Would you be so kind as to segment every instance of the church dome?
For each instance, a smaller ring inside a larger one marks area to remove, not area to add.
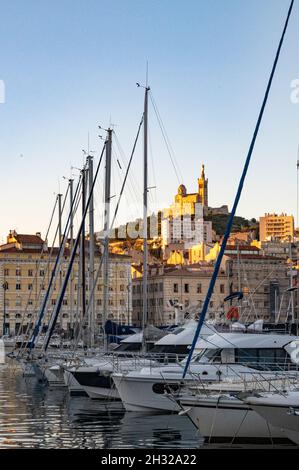
[[[182,196],[186,196],[187,192],[185,185],[181,184],[178,189],[178,194]]]

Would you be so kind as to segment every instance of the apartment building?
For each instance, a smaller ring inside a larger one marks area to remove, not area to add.
[[[5,245],[0,246],[0,334],[17,334],[25,331],[34,324],[45,296],[59,248],[50,249],[42,238],[40,233],[33,235],[24,235],[11,231]],[[131,323],[132,316],[131,257],[124,255],[110,254],[109,279],[109,308],[106,318],[126,324]],[[79,256],[77,256],[63,301],[57,327],[65,331],[72,327],[74,323],[82,321],[82,284],[79,266]],[[47,307],[46,315],[47,323],[55,307],[61,286],[69,264],[69,250],[66,249]],[[103,321],[103,281],[102,272],[100,272],[94,295],[95,329],[99,331]],[[95,251],[95,274],[99,269],[101,257],[100,248],[96,244]],[[88,261],[86,267],[86,306],[89,301],[90,287],[88,283]]]
[[[264,217],[260,217],[260,242],[273,240],[284,241],[292,241],[294,237],[294,216],[283,213],[279,215],[266,213]]]

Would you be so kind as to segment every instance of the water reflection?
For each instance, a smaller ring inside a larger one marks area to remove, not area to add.
[[[21,370],[16,363],[12,362],[8,365],[0,366],[0,448],[104,448],[197,448],[201,443],[193,426],[186,417],[174,415],[145,415],[134,413],[126,413],[120,402],[108,403],[90,400],[84,397],[70,397],[65,389],[57,389],[51,390],[32,377],[23,378]]]

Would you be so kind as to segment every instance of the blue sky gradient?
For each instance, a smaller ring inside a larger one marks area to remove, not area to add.
[[[82,149],[87,147],[87,136],[90,135],[90,147],[98,152],[102,144],[98,137],[97,124],[107,126],[112,122],[122,147],[128,158],[142,110],[143,102],[142,91],[135,86],[136,81],[144,82],[146,63],[148,59],[150,85],[172,145],[184,183],[190,192],[195,191],[201,165],[205,162],[209,185],[209,203],[213,206],[232,203],[289,5],[289,0],[185,0],[115,0],[108,2],[100,0],[7,0],[1,2],[1,19],[0,40],[1,46],[0,77],[6,84],[6,102],[0,105],[1,198],[0,239],[5,237],[9,229],[16,228],[20,233],[41,231],[45,233],[55,193],[67,186],[61,175],[70,176],[70,165],[79,166],[82,162]],[[247,217],[258,217],[269,211],[296,213],[296,162],[299,139],[299,104],[290,103],[291,81],[299,77],[299,7],[296,3],[238,212]],[[177,189],[178,183],[153,113],[150,108],[151,165],[150,184],[157,187],[150,199],[162,207],[170,203]],[[139,145],[130,185],[135,185],[135,196],[141,195],[142,177],[142,153]],[[131,215],[126,206],[130,203],[130,191],[119,216],[119,223]],[[120,174],[113,180],[115,195],[119,190]],[[102,222],[99,209],[95,227],[100,230]],[[101,198],[100,180],[96,195]]]

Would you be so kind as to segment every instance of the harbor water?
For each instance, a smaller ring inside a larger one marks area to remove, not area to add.
[[[0,365],[0,449],[9,448],[90,448],[99,449],[162,448],[199,448],[202,444],[202,440],[198,435],[197,431],[187,417],[174,414],[162,415],[148,415],[126,412],[120,402],[107,403],[99,401],[94,401],[84,397],[70,397],[66,389],[50,389],[37,381],[36,377],[23,377],[22,370],[17,362],[8,359],[6,365]]]

